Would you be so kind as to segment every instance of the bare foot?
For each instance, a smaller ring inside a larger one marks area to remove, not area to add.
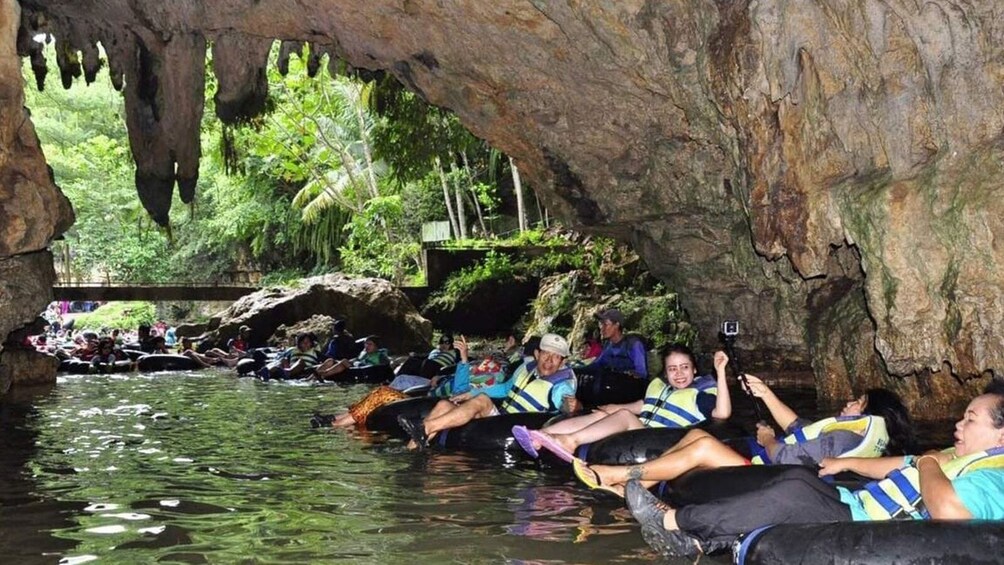
[[[588,467],[600,478],[600,483],[607,486],[619,486],[620,493],[623,497],[623,484],[627,479],[627,471],[628,467],[620,466],[596,465],[592,465]]]
[[[550,436],[560,445],[567,451],[574,454],[578,446],[570,435],[560,434],[554,434]]]
[[[344,428],[349,427],[355,424],[355,420],[350,413],[341,414],[336,416],[332,422],[332,427],[337,428]]]

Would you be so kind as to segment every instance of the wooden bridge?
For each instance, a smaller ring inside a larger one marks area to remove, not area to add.
[[[233,301],[258,290],[260,287],[245,283],[203,283],[181,282],[155,283],[131,283],[72,282],[74,283],[58,283],[53,286],[54,300],[83,301],[180,301],[184,300],[205,301]]]

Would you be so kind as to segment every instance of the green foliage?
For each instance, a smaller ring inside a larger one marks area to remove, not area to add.
[[[628,294],[617,305],[627,316],[636,321],[632,331],[648,338],[656,349],[671,343],[682,343],[688,346],[693,346],[698,333],[687,321],[685,312],[681,308],[678,297],[675,293],[669,292],[661,285],[657,285],[650,294]]]
[[[474,150],[482,144],[462,126],[455,114],[428,104],[418,96],[408,91],[395,79],[389,76],[375,85],[374,108],[383,119],[374,131],[373,140],[377,155],[392,165],[394,178],[403,183],[425,179],[435,160],[452,161],[451,156],[466,150]]]
[[[349,233],[347,242],[340,250],[344,271],[360,275],[382,277],[399,284],[412,277],[416,271],[420,269],[419,256],[421,249],[419,242],[399,237],[392,228],[401,224],[405,216],[401,195],[394,195],[374,198],[367,202],[362,212],[354,215],[347,229]]]
[[[486,258],[469,267],[463,269],[451,275],[444,283],[442,288],[431,296],[425,308],[434,308],[446,311],[450,311],[468,298],[486,283],[523,278],[510,254],[492,250],[487,253]]]
[[[514,280],[525,280],[529,277],[540,278],[558,272],[562,272],[580,268],[584,265],[585,257],[581,247],[554,247],[541,254],[529,257],[495,249],[489,250],[485,258],[474,265],[463,269],[451,275],[444,283],[442,287],[431,296],[426,306],[446,311],[450,311],[490,283],[497,283]],[[503,249],[509,246],[498,246]]]
[[[134,301],[136,302],[110,302],[89,313],[82,314],[76,318],[75,326],[78,330],[87,329],[97,329],[106,328],[110,329],[133,330],[140,324],[153,324],[156,320],[156,312],[155,305],[150,302]]]
[[[431,106],[390,79],[375,83],[328,75],[325,65],[317,77],[307,77],[307,53],[290,59],[288,76],[278,75],[275,49],[268,67],[269,97],[267,114],[235,126],[221,126],[211,108],[217,80],[207,69],[206,93],[207,107],[202,127],[202,156],[196,202],[189,207],[175,199],[170,218],[173,238],[150,221],[135,195],[133,162],[125,129],[124,101],[103,72],[89,87],[79,81],[68,91],[61,90],[53,73],[44,92],[27,89],[27,102],[55,178],[75,208],[77,222],[53,250],[67,261],[62,276],[82,280],[141,282],[224,280],[236,271],[272,273],[265,281],[280,281],[337,269],[357,274],[385,277],[397,283],[421,280],[420,237],[422,222],[447,219],[440,174],[446,174],[452,206],[459,190],[470,226],[480,226],[477,211],[483,217],[485,237],[492,238],[493,223],[503,205],[496,176],[505,157],[468,133],[453,113]],[[46,54],[54,68],[55,53],[50,45]],[[25,61],[24,76],[31,82],[31,70]]]

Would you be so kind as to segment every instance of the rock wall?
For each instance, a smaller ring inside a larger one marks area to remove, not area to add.
[[[51,286],[55,276],[51,255],[46,249],[51,240],[65,231],[73,221],[73,214],[68,201],[55,185],[45,162],[28,112],[25,108],[21,62],[15,49],[21,17],[19,6],[14,0],[0,0],[0,344],[13,331],[33,322],[51,299]],[[10,368],[24,366],[5,353],[0,345],[0,394],[20,376],[11,373]],[[55,365],[48,373],[33,371],[20,377],[55,381]]]
[[[374,334],[381,336],[381,346],[390,349],[393,354],[403,354],[412,351],[425,352],[432,347],[432,324],[421,316],[405,295],[386,280],[371,278],[354,278],[336,274],[302,279],[296,287],[288,289],[264,289],[241,298],[220,314],[221,320],[209,337],[220,345],[238,334],[239,327],[246,324],[250,327],[253,340],[273,340],[290,331],[289,326],[303,327],[324,321],[325,317],[347,319],[348,330],[358,337]],[[319,332],[319,337],[330,335],[329,331]]]
[[[359,67],[386,70],[431,102],[455,110],[472,131],[511,155],[549,207],[580,229],[633,242],[655,274],[680,293],[703,336],[712,336],[721,318],[739,318],[749,330],[743,342],[761,363],[813,364],[823,391],[846,390],[857,380],[951,372],[963,380],[1004,367],[1004,343],[996,336],[1004,314],[1001,261],[1002,164],[1004,9],[994,2],[879,0],[626,0],[620,2],[411,0],[285,2],[278,0],[134,0],[26,0],[25,29],[47,28],[65,41],[64,77],[86,70],[95,40],[108,44],[113,75],[142,83],[126,92],[144,120],[195,120],[201,108],[193,65],[204,37],[225,49],[247,49],[249,58],[220,57],[221,93],[231,120],[255,109],[263,90],[256,80],[262,45],[252,38],[306,41]],[[167,159],[176,159],[175,179],[184,195],[193,183],[192,152],[171,151],[190,137],[193,125],[178,123],[133,133],[138,116],[130,116],[130,133],[147,141],[136,146],[138,188],[154,218],[162,217],[164,192],[171,190]],[[911,379],[900,384],[920,394],[925,386]]]

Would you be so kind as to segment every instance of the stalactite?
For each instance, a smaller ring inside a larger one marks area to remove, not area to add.
[[[226,124],[245,122],[261,114],[267,109],[268,97],[268,85],[266,70],[269,54],[273,41],[234,32],[229,32],[214,38],[212,50],[212,66],[219,85],[214,98],[216,115]]]

